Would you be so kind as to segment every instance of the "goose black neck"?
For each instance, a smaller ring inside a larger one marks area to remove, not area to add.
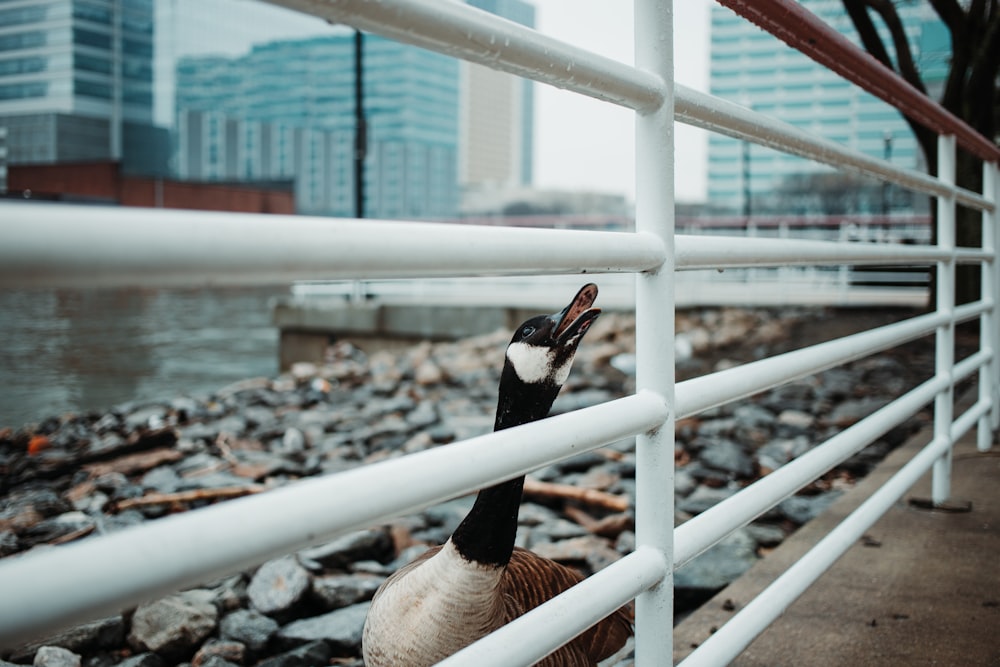
[[[481,490],[471,510],[452,535],[452,543],[465,559],[484,565],[502,567],[508,564],[514,547],[519,509],[524,481],[523,476]],[[498,431],[542,419],[547,415],[560,387],[553,383],[528,384],[521,381],[508,363],[504,368],[501,378],[497,412],[494,431]]]

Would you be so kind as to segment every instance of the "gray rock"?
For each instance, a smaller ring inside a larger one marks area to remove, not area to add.
[[[202,660],[196,661],[192,663],[192,667],[240,667],[240,663],[236,663],[229,661],[222,657],[217,655],[210,655]]]
[[[303,599],[311,584],[311,577],[294,556],[287,556],[264,563],[254,575],[247,589],[247,593],[253,607],[265,614],[279,614],[289,610]]]
[[[717,419],[705,419],[698,427],[698,434],[701,438],[712,439],[730,435],[735,429],[737,425],[737,420],[733,418],[719,418]]]
[[[164,667],[163,661],[159,656],[154,653],[146,652],[126,659],[122,662],[118,663],[116,667]]]
[[[256,667],[313,667],[317,665],[323,665],[328,663],[333,654],[329,645],[324,641],[313,641],[258,663]]]
[[[702,485],[697,488],[687,497],[677,502],[677,509],[690,514],[699,514],[704,511],[733,495],[738,490],[728,487],[724,487],[718,488]]]
[[[368,529],[347,534],[326,544],[304,550],[300,554],[305,559],[316,562],[327,568],[334,569],[342,569],[351,563],[358,560],[388,560],[392,555],[392,542],[385,530],[379,529]]]
[[[841,491],[830,491],[825,493],[813,496],[793,496],[786,499],[778,505],[778,510],[787,518],[794,523],[801,525],[816,517],[826,509],[841,495]]]
[[[760,468],[775,470],[809,450],[811,441],[805,436],[800,436],[796,438],[776,440],[769,443],[758,449],[755,455]]]
[[[194,590],[176,594],[151,603],[140,605],[133,616],[129,642],[140,649],[170,655],[191,651],[214,631],[217,620],[217,610],[211,601],[213,592],[204,590]]]
[[[365,601],[370,600],[384,579],[378,576],[363,574],[338,574],[313,578],[313,597],[324,610],[335,610]]]
[[[784,409],[778,416],[777,422],[783,426],[804,431],[812,427],[815,422],[813,415],[804,411],[792,409]]]
[[[774,423],[776,418],[771,411],[759,405],[752,403],[745,403],[735,407],[733,411],[733,416],[739,423],[755,427],[768,426]]]
[[[698,487],[697,482],[691,473],[687,470],[683,468],[676,468],[674,475],[674,489],[676,497],[685,497],[692,493]]]
[[[229,639],[243,643],[250,650],[256,652],[262,651],[280,627],[276,621],[252,609],[242,609],[233,612],[222,619],[220,626],[220,633],[223,639]]]
[[[164,493],[172,493],[178,490],[183,483],[180,477],[172,467],[166,466],[160,466],[148,472],[142,477],[141,483],[142,487]]]
[[[32,664],[36,667],[81,667],[81,656],[67,649],[56,646],[43,646],[38,649],[36,653]]]
[[[758,546],[767,547],[773,547],[778,545],[785,539],[785,531],[778,526],[760,523],[752,523],[745,527],[746,531],[756,542]]]
[[[303,452],[307,445],[306,438],[301,429],[290,427],[285,430],[280,441],[272,445],[271,452],[284,456],[291,456],[299,454]]]
[[[620,558],[620,554],[610,547],[606,541],[595,536],[588,535],[581,537],[574,538],[548,543],[542,543],[534,545],[532,550],[540,556],[563,563],[587,564],[592,571],[597,571]]]
[[[834,408],[828,419],[829,422],[841,427],[846,427],[852,425],[886,405],[890,399],[885,397],[870,397],[866,398],[845,401]]]
[[[192,660],[193,667],[209,667],[214,664],[218,667],[225,667],[230,664],[241,665],[247,661],[247,648],[242,642],[227,640],[209,639],[196,653]]]
[[[559,518],[554,520],[540,524],[532,530],[533,538],[533,543],[541,541],[552,542],[577,537],[581,537],[588,534],[586,529],[574,522]]]
[[[164,427],[167,411],[167,407],[159,405],[151,405],[136,410],[126,415],[124,419],[126,428],[133,429],[141,427],[157,429]]]
[[[676,571],[674,575],[675,587],[683,589],[718,590],[735,580],[753,565],[758,559],[756,552],[756,542],[745,530],[739,529],[699,556]]]
[[[340,609],[318,616],[300,620],[287,625],[280,630],[277,637],[283,644],[291,646],[307,644],[317,641],[325,641],[337,652],[356,652],[360,647],[363,627],[370,603],[364,602]]]
[[[754,472],[753,462],[749,455],[738,445],[734,442],[729,440],[718,440],[705,447],[698,455],[699,461],[711,468],[743,478],[752,476]]]
[[[423,429],[436,424],[439,420],[439,416],[437,410],[433,401],[425,400],[417,404],[416,408],[408,412],[405,417],[406,422],[413,428]]]

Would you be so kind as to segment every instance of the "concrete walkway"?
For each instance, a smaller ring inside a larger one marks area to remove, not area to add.
[[[930,497],[930,474],[924,477],[808,590],[732,664],[743,667],[876,666],[1000,666],[1000,447],[984,454],[975,450],[975,427],[954,449],[952,498],[971,502],[971,513],[950,513],[917,509],[908,500]],[[874,471],[822,515],[802,528],[742,577],[674,629],[675,665],[819,540],[930,440],[924,432],[895,451]]]

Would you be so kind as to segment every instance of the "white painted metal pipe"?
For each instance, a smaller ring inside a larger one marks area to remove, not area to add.
[[[656,269],[636,276],[636,387],[663,395],[669,406],[674,402],[674,254],[675,222],[674,171],[675,167],[673,87],[674,58],[673,49],[673,0],[636,0],[634,22],[636,65],[667,80],[669,93],[659,107],[649,113],[637,114],[635,122],[636,160],[636,229],[660,240],[666,250],[665,262]],[[676,411],[672,410],[661,429],[636,437],[636,542],[638,547],[656,550],[668,566],[662,581],[636,597],[635,662],[641,667],[670,664],[672,651],[673,599],[672,567],[674,500],[674,430]]]
[[[554,39],[531,29],[470,6],[449,0],[266,0],[272,3],[404,42],[637,110],[658,109],[666,93],[663,80],[647,72]]]
[[[997,297],[997,278],[1000,271],[1000,263],[997,259],[997,239],[996,226],[1000,221],[1000,216],[995,208],[993,211],[982,211],[981,219],[982,247],[991,257],[981,263],[981,299],[985,302],[995,302]],[[980,401],[989,400],[993,406],[989,414],[979,422],[977,434],[977,449],[982,452],[988,451],[992,446],[995,431],[1000,424],[1000,413],[994,400],[998,391],[997,382],[1000,366],[995,354],[990,365],[982,367],[978,379],[978,396]],[[997,335],[997,307],[980,315],[980,350],[995,350]],[[983,197],[992,201],[996,198],[996,163],[983,162]]]
[[[636,550],[558,596],[513,621],[504,627],[439,663],[439,667],[504,667],[533,664],[572,639],[600,620],[659,582],[669,573],[669,565],[657,549],[639,546]]]
[[[676,243],[676,268],[684,270],[742,268],[766,266],[786,266],[860,264],[928,264],[939,260],[945,255],[935,247],[894,244],[874,244],[805,240],[720,236],[678,235]],[[980,260],[978,256],[969,258],[970,262]]]
[[[948,253],[953,252],[956,246],[956,199],[952,196],[942,195],[937,197],[937,244],[940,249]],[[947,257],[937,262],[936,306],[939,313],[951,314],[955,306],[956,268],[954,258]],[[950,378],[954,364],[955,322],[950,319],[938,326],[935,338],[935,372],[937,376]],[[936,397],[934,408],[935,436],[940,439],[947,438],[953,419],[954,387],[950,382]],[[950,447],[935,464],[932,485],[932,502],[936,505],[945,503],[950,495],[951,453]],[[945,184],[955,183],[956,141],[954,136],[938,136],[938,177]]]
[[[168,592],[254,566],[262,561],[452,498],[580,452],[660,426],[668,415],[661,397],[651,392],[643,392],[626,398],[443,447],[327,476],[306,480],[282,488],[148,523],[117,533],[0,561],[0,647],[8,647],[69,625],[97,618]]]
[[[676,390],[676,418],[688,417],[706,410],[824,370],[927,335],[949,319],[949,313],[930,313],[896,323],[747,364],[679,383]]]
[[[874,158],[817,136],[783,121],[753,111],[741,105],[678,85],[676,89],[676,117],[678,121],[810,159],[842,169],[891,182],[906,188],[936,196],[956,196],[959,203],[978,209],[992,209],[996,204],[979,194],[936,179],[922,172],[902,168],[880,159]]]
[[[275,284],[301,279],[353,279],[357,278],[582,273],[648,270],[660,266],[667,254],[662,243],[653,235],[615,232],[514,228],[432,223],[373,221],[297,216],[2,202],[0,208],[0,287],[53,286],[161,286],[219,284]]]

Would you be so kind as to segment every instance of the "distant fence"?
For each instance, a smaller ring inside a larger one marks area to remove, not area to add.
[[[625,437],[636,436],[636,549],[570,590],[445,661],[448,665],[529,665],[634,597],[636,602],[635,662],[642,667],[672,663],[672,572],[933,401],[935,434],[927,447],[821,543],[686,659],[684,665],[723,664],[732,659],[926,470],[934,468],[933,499],[940,504],[949,497],[951,446],[966,430],[977,426],[980,447],[986,449],[1000,420],[998,397],[996,207],[1000,150],[929,101],[902,94],[891,97],[897,106],[940,132],[938,178],[870,157],[721,99],[673,83],[672,8],[670,0],[636,0],[636,66],[613,61],[460,3],[431,0],[279,0],[283,5],[623,106],[636,112],[637,191],[635,232],[551,230],[89,207],[0,202],[0,286],[238,284],[315,280],[625,273],[635,276],[636,394],[546,420],[152,522],[133,529],[0,561],[0,646],[115,611],[157,595],[259,564],[269,558],[410,512]],[[677,120],[884,180],[936,198],[937,244],[869,243],[829,240],[675,234],[673,123]],[[846,266],[935,266],[936,311],[901,322],[675,384],[672,338],[678,271]],[[673,526],[674,421],[927,335],[935,335],[937,352],[934,378],[682,526]],[[796,46],[876,87],[903,85],[790,0],[731,2]],[[953,301],[955,266],[961,262],[981,265],[985,277],[981,299],[957,307]],[[958,144],[985,158],[983,193],[953,185]],[[955,208],[960,204],[982,211],[983,248],[955,247]],[[955,325],[978,320],[981,348],[966,359],[955,359]],[[954,384],[978,373],[980,397],[966,412],[954,415]]]

